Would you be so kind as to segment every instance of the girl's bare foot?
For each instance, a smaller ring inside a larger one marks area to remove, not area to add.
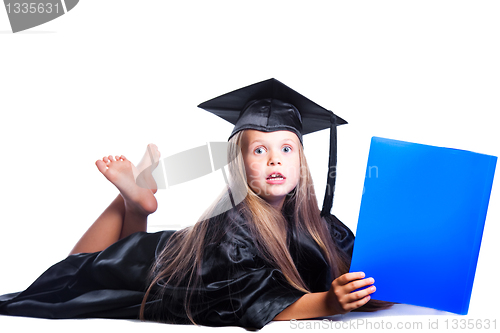
[[[112,183],[118,188],[124,200],[126,209],[139,214],[148,215],[157,210],[157,202],[151,190],[138,185],[134,177],[135,167],[124,155],[114,157],[110,155],[110,156],[104,158],[96,161],[96,165],[100,172]]]
[[[133,168],[134,176],[137,184],[141,187],[150,189],[153,193],[157,193],[157,185],[154,179],[152,174],[153,170],[157,167],[160,159],[160,152],[155,144],[148,144],[146,151],[140,162]]]
[[[147,145],[146,151],[140,162],[138,163],[136,167],[138,174],[133,176],[135,176],[135,177],[145,169],[153,165],[153,169],[155,169],[159,162],[160,157],[160,153],[157,146],[151,143]]]

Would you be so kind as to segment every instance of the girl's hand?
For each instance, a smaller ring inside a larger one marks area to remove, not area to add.
[[[375,286],[373,286],[366,288],[374,283],[374,278],[369,278],[363,279],[365,275],[363,272],[356,272],[352,273],[347,273],[339,277],[332,282],[331,287],[327,294],[327,305],[334,314],[344,314],[362,306],[370,300],[370,295],[376,290]],[[365,289],[354,292],[353,291],[364,287]]]

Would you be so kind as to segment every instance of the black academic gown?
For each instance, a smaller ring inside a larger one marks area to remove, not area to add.
[[[0,296],[0,314],[7,315],[48,318],[120,318],[137,319],[142,300],[148,285],[148,273],[156,258],[169,242],[173,230],[154,233],[139,232],[122,239],[101,252],[72,255],[51,267],[23,292]],[[232,210],[225,213],[228,223],[220,242],[206,245],[202,270],[202,288],[192,298],[192,314],[197,324],[211,326],[238,326],[255,329],[260,329],[284,309],[301,297],[304,293],[291,287],[285,280],[281,272],[268,264],[258,254],[242,215]],[[329,289],[332,279],[329,272],[329,267],[316,244],[310,238],[291,233],[290,251],[301,276],[312,292],[325,291]],[[146,318],[154,318],[174,323],[189,323],[183,307],[183,289],[166,287],[164,298],[148,301],[146,308]],[[351,257],[354,240],[353,233],[334,216],[330,215],[325,219],[329,225],[332,236],[340,248]]]

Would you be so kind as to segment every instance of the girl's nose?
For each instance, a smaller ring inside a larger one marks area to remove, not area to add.
[[[281,165],[281,162],[279,158],[273,154],[269,156],[268,165],[271,166],[277,165]]]

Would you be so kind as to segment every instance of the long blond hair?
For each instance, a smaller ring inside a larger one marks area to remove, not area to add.
[[[225,214],[216,214],[235,201],[233,196],[245,192],[246,196],[237,207],[240,213],[244,214],[257,249],[264,260],[281,271],[287,282],[293,287],[306,293],[310,292],[300,275],[290,253],[287,238],[289,223],[282,214],[255,193],[246,182],[244,162],[239,149],[244,131],[240,131],[230,139],[228,149],[229,185],[206,211],[194,226],[178,231],[172,235],[169,242],[157,259],[151,271],[151,282],[142,303],[140,317],[144,319],[145,304],[155,286],[160,282],[165,286],[182,287],[185,311],[190,321],[195,324],[191,309],[191,299],[195,291],[201,284],[200,275],[205,245],[222,240],[224,231],[222,220]],[[348,271],[349,259],[334,243],[327,225],[320,215],[312,180],[302,146],[299,144],[300,176],[298,185],[286,198],[282,208],[291,211],[292,226],[297,234],[308,235],[317,243],[329,265],[333,279]],[[155,299],[164,297],[165,287],[154,294]],[[153,318],[159,321],[163,318]]]

